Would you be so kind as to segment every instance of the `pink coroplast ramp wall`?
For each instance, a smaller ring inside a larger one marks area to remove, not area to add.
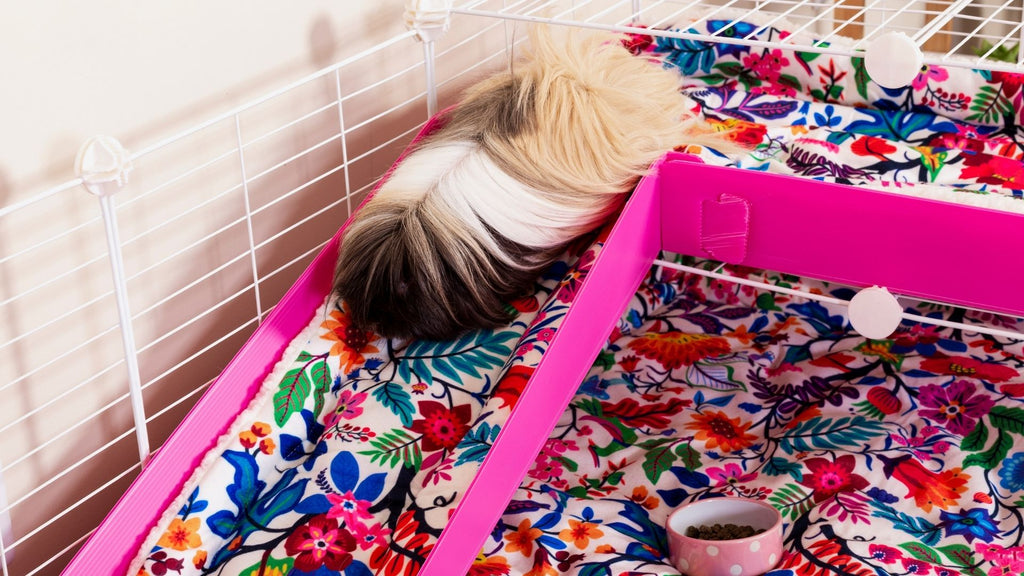
[[[448,576],[466,573],[559,418],[572,398],[622,313],[648,271],[660,248],[657,178],[652,176],[644,179],[630,198],[581,287],[559,329],[472,482],[420,571],[420,576]]]
[[[660,167],[662,247],[670,251],[862,287],[877,284],[893,293],[1024,317],[1024,215],[794,177],[711,166],[690,161],[688,156],[673,154]]]
[[[226,431],[236,416],[245,409],[288,345],[309,322],[330,291],[341,236],[347,226],[347,222],[322,250],[200,399],[162,447],[153,455],[137,478],[63,572],[62,576],[82,576],[123,575],[144,539],[207,453]],[[441,122],[436,117],[423,127],[417,139],[437,128]]]

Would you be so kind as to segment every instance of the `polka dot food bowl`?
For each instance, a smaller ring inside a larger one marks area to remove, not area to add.
[[[679,507],[668,518],[667,525],[671,560],[677,569],[688,576],[759,576],[772,569],[780,560],[782,553],[782,519],[780,513],[772,506],[765,502],[735,497],[723,497],[695,501]],[[711,526],[715,524],[726,524],[747,525],[764,532],[747,537],[729,540],[706,540],[685,536],[689,527]]]

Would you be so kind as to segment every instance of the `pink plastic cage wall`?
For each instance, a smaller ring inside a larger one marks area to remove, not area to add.
[[[537,382],[573,380],[586,366],[618,311],[604,301],[612,293],[625,301],[660,248],[863,286],[879,284],[901,294],[1024,316],[1024,306],[1015,288],[1024,278],[1024,266],[1014,266],[995,258],[969,254],[978,269],[987,270],[985,282],[955,276],[939,261],[919,260],[884,269],[857,254],[856,246],[843,244],[868,236],[879,245],[900,246],[918,241],[914,231],[939,224],[986,232],[1005,245],[1021,244],[1021,216],[876,192],[833,187],[829,203],[802,201],[826,185],[773,176],[742,174],[696,165],[680,157],[663,162],[659,176],[645,181],[616,225],[615,230],[556,350],[536,377],[481,473],[424,569],[429,574],[458,573],[471,560],[480,539],[526,462],[505,456],[508,444],[539,442],[573,390]],[[145,491],[170,496],[187,471],[161,467],[161,452],[179,450],[197,460],[206,445],[195,438],[213,438],[224,425],[201,406],[243,407],[249,393],[325,291],[338,237],[296,261],[301,265],[319,249],[319,255],[218,379],[232,386],[214,385],[197,408],[185,418],[178,433],[145,465],[145,471],[66,571],[70,574],[116,573],[134,551],[129,533],[139,539],[159,510],[141,506],[131,494]],[[1009,4],[958,1],[901,3],[896,9],[869,2],[824,3],[803,1],[779,2],[773,7],[757,2],[736,1],[713,3],[787,18],[807,27],[829,26],[848,31],[857,26],[866,27],[865,43],[883,29],[902,29],[913,35],[915,43],[946,48],[925,57],[948,64],[963,41],[981,37],[996,45],[1021,35],[1020,19],[1002,12]],[[701,2],[626,2],[460,2],[441,11],[471,28],[486,22],[497,35],[509,22],[538,20],[583,27],[629,31],[632,21],[656,23],[676,18]],[[741,258],[706,251],[699,218],[724,200],[719,193],[727,187],[732,198],[740,198],[749,222]],[[858,234],[836,234],[828,248],[792,244],[791,228],[833,209],[856,215]],[[425,43],[428,111],[435,109],[434,40]],[[936,248],[949,255],[966,248],[951,241]],[[992,69],[1020,70],[1020,63],[992,64]],[[392,40],[407,50],[412,44],[411,35]],[[0,218],[17,212],[23,206],[9,206],[0,211]],[[140,464],[107,482],[125,481]],[[997,33],[982,31],[985,23],[1003,26]],[[347,99],[339,85],[336,106]],[[53,194],[82,183],[75,180]],[[685,182],[685,194],[678,193],[678,182]],[[977,59],[959,65],[978,65]],[[145,421],[136,428],[145,432]]]

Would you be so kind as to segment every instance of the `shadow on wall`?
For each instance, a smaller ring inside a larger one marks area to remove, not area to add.
[[[256,299],[249,257],[224,265],[249,244],[246,222],[236,222],[245,198],[242,189],[231,191],[218,201],[203,196],[203,186],[187,179],[146,200],[132,183],[117,199],[133,314],[143,383],[151,383],[144,393],[152,449],[158,447],[255,328]],[[92,420],[56,422],[49,411],[39,412],[17,426],[21,444],[39,447],[71,426],[79,426],[72,435],[29,455],[3,479],[18,486],[18,499],[30,490],[42,489],[12,509],[13,535],[4,535],[5,544],[24,538],[8,561],[12,573],[28,573],[47,562],[36,574],[57,574],[78,548],[76,541],[98,524],[136,474],[111,479],[139,462],[134,438],[122,435],[133,426],[128,400],[117,400],[125,391],[125,366],[117,365],[61,403],[96,405]],[[323,211],[323,207],[349,194],[353,209],[396,157],[425,116],[422,98],[370,122],[381,96],[368,93],[345,104],[344,121],[348,127],[368,123],[352,130],[346,140],[348,169],[317,179],[343,163],[342,147],[335,142],[268,172],[250,184],[248,193],[254,212],[252,223],[260,281],[260,308],[266,313],[313,258],[316,246],[328,240],[348,216],[348,201]],[[49,369],[0,395],[0,403],[15,414],[36,410],[59,390],[68,388],[120,360],[121,346],[116,330],[97,339],[84,352],[66,360],[86,375],[43,379]],[[330,125],[336,131],[341,122],[336,107],[324,112],[332,120],[314,118],[264,139],[246,151],[247,176],[316,144]],[[94,223],[76,234],[96,239],[98,244],[70,242],[62,257],[77,263],[97,259],[81,269],[81,280],[64,284],[72,301],[88,301],[109,287],[110,269],[104,257],[102,225]],[[152,121],[120,139],[126,144],[154,141],[170,131],[212,116],[227,105],[216,97]],[[362,46],[342,46],[328,16],[315,18],[309,30],[309,61],[320,67]],[[59,292],[43,303],[32,297],[30,314],[18,306],[6,305],[0,313],[2,342],[33,329],[29,320],[41,306],[66,307]],[[117,320],[110,296],[81,311],[72,329],[81,340]],[[180,253],[182,247],[163,243],[201,218],[208,229],[196,238],[218,232],[192,250],[159,265],[164,248]],[[291,79],[304,62],[266,72],[229,92],[250,95],[268,91]],[[391,36],[384,24],[397,16],[380,10],[359,27],[361,38],[368,45]],[[15,342],[2,352],[12,357],[11,374],[22,375],[39,367],[36,353]],[[241,162],[235,154],[203,171],[199,181],[238,178]],[[77,189],[65,219],[85,222],[95,215],[95,200]],[[69,173],[74,154],[66,140],[40,181]],[[184,196],[194,204],[210,201],[199,213],[159,229]],[[4,272],[0,260],[0,302],[24,290],[23,282]],[[0,175],[0,207],[8,204],[17,191]],[[169,160],[196,163],[195,150],[169,150]],[[323,98],[336,98],[333,79],[311,87]],[[418,76],[405,85],[388,87],[392,91],[421,89],[423,80]],[[138,162],[131,182],[145,181],[147,162]],[[0,259],[15,248],[3,245],[7,222],[0,238]],[[54,216],[31,211],[31,217],[49,220]],[[189,198],[174,186],[197,191]],[[253,117],[253,135],[262,120]],[[284,193],[303,187],[284,200]],[[419,50],[404,50],[418,58]],[[358,85],[360,72],[350,78]]]

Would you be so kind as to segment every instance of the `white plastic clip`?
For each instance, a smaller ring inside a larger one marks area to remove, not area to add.
[[[95,136],[86,141],[80,149],[76,157],[75,166],[76,173],[82,178],[84,187],[91,193],[97,196],[105,196],[118,192],[127,182],[128,173],[132,170],[132,162],[125,148],[114,138],[107,136]]]
[[[923,64],[923,54],[917,44],[912,39],[902,32],[888,32],[871,41],[865,53],[864,60],[865,68],[872,81],[885,88],[898,89],[910,85],[921,71]]]
[[[453,6],[454,0],[406,0],[404,16],[406,27],[416,32],[419,39],[425,42],[432,42],[438,39],[448,30],[450,21],[450,13]]]
[[[903,318],[903,310],[897,299],[885,288],[874,286],[859,291],[849,302],[848,311],[850,321],[853,328],[865,338],[877,340],[887,338],[896,330]]]

